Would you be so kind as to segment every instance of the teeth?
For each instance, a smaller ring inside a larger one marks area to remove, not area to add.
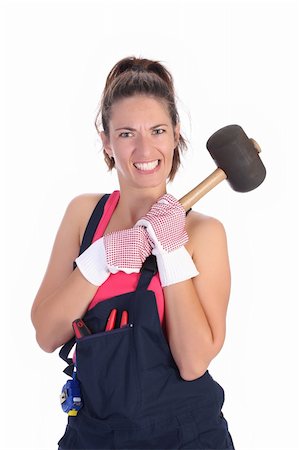
[[[156,161],[145,163],[134,163],[134,166],[140,170],[141,170],[145,171],[154,169],[158,164],[159,162],[159,160],[156,160]]]

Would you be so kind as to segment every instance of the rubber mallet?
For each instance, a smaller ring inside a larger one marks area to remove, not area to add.
[[[179,200],[186,211],[192,207],[197,201],[222,181],[226,179],[234,190],[240,192],[247,192],[252,190],[259,186],[265,178],[266,174],[266,170],[259,156],[260,148],[254,139],[248,138],[243,129],[238,125],[228,125],[215,132],[208,140],[206,145],[208,150],[215,162],[218,168],[204,180],[183,197]]]

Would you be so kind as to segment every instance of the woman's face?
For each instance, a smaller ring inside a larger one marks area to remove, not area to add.
[[[141,187],[154,188],[160,185],[165,188],[167,178],[171,169],[174,150],[179,140],[179,124],[174,129],[165,102],[156,98],[143,95],[137,95],[117,101],[112,107],[109,127],[110,133],[109,139],[102,131],[101,135],[104,147],[109,157],[113,157],[121,186]]]

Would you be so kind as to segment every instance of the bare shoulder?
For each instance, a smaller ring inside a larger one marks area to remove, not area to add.
[[[93,211],[97,204],[104,194],[92,193],[84,193],[86,194],[81,194],[73,198],[70,202],[67,208],[68,215],[73,222],[78,224],[79,232],[79,239],[81,243],[82,241],[83,235],[90,217]]]
[[[34,301],[33,308],[44,298],[45,298],[57,289],[69,276],[73,270],[73,262],[78,255],[84,232],[89,219],[97,203],[103,194],[84,194],[77,196],[70,201],[67,207],[57,232],[54,242],[48,265],[43,279]]]
[[[191,254],[193,254],[196,248],[201,248],[204,246],[213,246],[213,243],[217,242],[218,246],[221,242],[226,246],[226,234],[224,226],[220,220],[214,217],[203,214],[195,211],[191,211],[187,217],[186,223],[186,227],[189,238],[189,242],[187,246]]]
[[[187,222],[189,221],[192,225],[199,226],[206,226],[210,224],[215,223],[221,224],[221,223],[217,218],[210,216],[191,210],[189,214],[187,216]]]

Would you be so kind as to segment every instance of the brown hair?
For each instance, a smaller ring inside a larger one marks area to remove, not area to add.
[[[101,121],[105,134],[109,137],[109,123],[111,115],[111,106],[118,100],[138,94],[142,94],[156,97],[165,101],[174,127],[179,121],[179,117],[176,106],[172,75],[160,62],[132,57],[127,57],[117,62],[108,75],[102,97],[100,107],[97,113],[95,121],[95,126],[99,134],[99,117],[101,113]],[[180,165],[180,153],[187,149],[187,145],[185,140],[180,133],[178,145],[174,150],[172,166],[169,176],[169,180],[173,179]],[[105,159],[110,171],[114,166],[114,160],[110,159],[104,148],[103,150]]]

